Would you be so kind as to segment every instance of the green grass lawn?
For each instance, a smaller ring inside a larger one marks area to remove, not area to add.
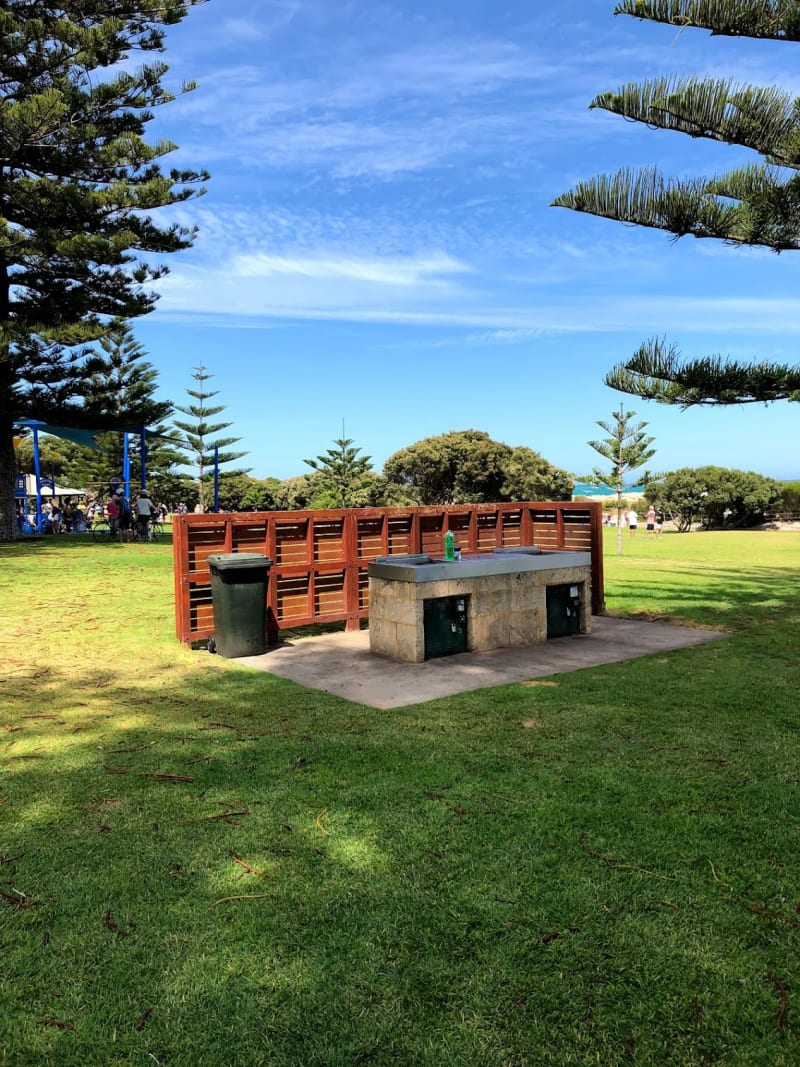
[[[724,628],[729,641],[387,711],[370,709],[180,646],[173,637],[171,548],[164,545],[96,545],[82,537],[46,538],[0,549],[0,1065],[271,1065],[487,1067],[584,1064],[771,1065],[800,1064],[800,746],[797,729],[800,676],[800,533],[783,532],[671,534],[649,542],[641,529],[616,557],[616,532],[607,531],[606,592],[609,612]]]

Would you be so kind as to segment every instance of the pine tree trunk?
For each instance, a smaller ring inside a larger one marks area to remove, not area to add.
[[[5,336],[0,344],[0,544],[15,540],[19,533],[17,524],[14,492],[16,469],[13,440],[14,415],[10,407],[12,403],[13,387],[16,383],[11,365],[8,340]],[[5,256],[0,255],[0,323],[5,334],[10,318],[10,280]]]
[[[20,535],[16,519],[16,511],[14,493],[16,470],[13,442],[12,419],[10,415],[0,409],[0,543],[6,543],[14,540]]]

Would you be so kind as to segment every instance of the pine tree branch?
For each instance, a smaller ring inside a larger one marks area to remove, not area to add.
[[[800,121],[793,97],[789,93],[774,86],[755,87],[728,79],[704,79],[693,77],[668,76],[623,86],[617,91],[598,94],[589,105],[656,128],[680,132],[696,137],[749,147],[767,157],[769,161],[788,167],[800,168]]]
[[[654,167],[635,171],[625,169],[579,183],[575,189],[556,198],[550,206],[564,207],[610,219],[664,230],[680,237],[689,235],[699,238],[713,238],[737,245],[765,246],[777,251],[800,249],[800,187],[794,178],[782,182],[774,168],[756,167],[742,169],[708,179],[667,180]],[[746,198],[737,203],[736,194]]]
[[[614,13],[629,15],[640,19],[654,21],[682,27],[693,27],[711,30],[712,35],[740,36],[788,41],[800,41],[800,4],[795,0],[678,0],[622,0],[616,7]]]
[[[613,368],[605,377],[605,384],[626,393],[662,403],[688,407],[706,405],[729,405],[749,403],[769,403],[779,400],[800,401],[800,366],[762,362],[749,364],[715,355],[684,361],[675,345],[666,346],[664,339],[653,338],[641,345],[630,360]]]

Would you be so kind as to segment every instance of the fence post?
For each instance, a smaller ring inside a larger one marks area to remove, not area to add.
[[[345,570],[344,583],[346,620],[345,627],[346,632],[356,631],[360,630],[359,607],[359,564],[357,512],[352,510],[344,511],[343,526],[343,539],[345,551]]]

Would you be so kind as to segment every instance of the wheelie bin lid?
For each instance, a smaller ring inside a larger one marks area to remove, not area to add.
[[[271,559],[264,554],[249,552],[234,552],[208,555],[208,566],[218,571],[271,567],[272,563]]]

